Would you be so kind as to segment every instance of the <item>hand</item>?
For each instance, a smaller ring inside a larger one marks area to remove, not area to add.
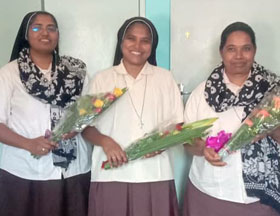
[[[70,132],[63,135],[62,138],[64,140],[70,139],[74,137],[79,133],[77,132],[73,131],[75,132]]]
[[[143,157],[146,158],[150,158],[160,154],[165,150],[159,150],[161,151],[157,151],[150,153],[147,154]]]
[[[127,159],[126,154],[122,149],[119,144],[118,144],[111,138],[107,136],[104,136],[102,143],[104,143],[101,145],[107,157],[107,159],[111,167],[117,167],[122,165],[122,164],[127,162]]]
[[[204,154],[205,159],[211,164],[214,166],[225,166],[226,164],[226,163],[222,161],[220,157],[215,151],[213,148],[209,148],[205,147],[203,152]]]
[[[204,153],[203,153],[205,146],[205,142],[204,140],[200,138],[197,138],[195,139],[193,144],[186,144],[184,145],[185,149],[193,155],[200,156],[204,156]]]
[[[280,126],[278,127],[272,131],[272,132],[267,135],[269,135],[276,141],[278,141],[276,142],[280,144]]]
[[[57,147],[58,147],[58,144],[47,139],[43,136],[41,136],[33,139],[29,139],[28,141],[28,145],[27,150],[31,152],[31,154],[39,156],[42,156],[47,154],[52,150]]]

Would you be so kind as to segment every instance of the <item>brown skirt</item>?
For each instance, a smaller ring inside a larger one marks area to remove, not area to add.
[[[174,180],[166,181],[146,183],[133,183],[111,182],[92,182],[90,187],[89,206],[89,216],[178,216],[178,204],[176,194]]]
[[[188,180],[184,198],[183,216],[279,216],[280,214],[275,211],[274,209],[269,206],[257,202],[249,204],[244,204],[226,201],[215,198],[207,195],[199,190],[192,184],[190,180]]]
[[[88,173],[75,176],[65,179],[58,180],[38,181],[28,180],[20,178],[0,169],[0,215],[3,216],[87,216],[89,187],[90,183],[90,172]]]

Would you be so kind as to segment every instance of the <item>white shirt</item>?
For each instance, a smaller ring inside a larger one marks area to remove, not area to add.
[[[0,123],[4,124],[12,130],[24,137],[31,138],[36,138],[45,134],[46,129],[50,129],[51,125],[50,112],[50,105],[41,102],[26,92],[22,83],[19,77],[19,71],[17,62],[16,60],[9,63],[0,69]],[[65,178],[88,172],[91,166],[91,154],[92,148],[90,144],[85,143],[79,134],[77,136],[77,159],[72,161],[66,171],[60,167],[54,166],[51,153],[41,157],[40,159],[35,159],[31,154],[31,153],[23,149],[4,144],[2,146],[2,154],[0,160],[0,168],[12,174],[25,179],[36,180],[42,180],[61,179],[62,172]],[[84,85],[85,87],[87,82],[86,80]]]
[[[256,198],[248,197],[246,194],[245,188],[242,176],[242,161],[240,151],[238,151],[228,156],[224,161],[228,164],[223,167],[212,166],[204,157],[194,156],[190,171],[189,177],[192,183],[201,191],[216,198],[228,201],[243,203],[249,203],[257,201],[259,200]],[[190,122],[203,119],[205,118],[218,117],[218,119],[211,128],[209,136],[216,136],[219,131],[224,130],[228,133],[232,133],[234,134],[241,125],[243,107],[233,107],[224,112],[218,113],[213,110],[207,103],[204,96],[205,82],[203,82],[193,91],[188,100],[185,109],[184,116],[185,122]],[[238,94],[241,88],[229,81],[228,77],[224,73],[224,81],[229,89],[236,94]]]
[[[120,65],[116,66],[97,74],[92,82],[91,93],[106,92],[111,91],[116,87],[123,88],[128,87],[129,91],[124,94],[110,109],[106,114],[102,115],[95,127],[102,133],[111,137],[124,149],[137,139],[143,137],[145,133],[149,132],[157,127],[162,123],[166,121],[171,121],[175,123],[183,121],[183,106],[179,90],[170,72],[164,69],[146,63],[136,79],[128,74],[122,62]],[[129,162],[121,167],[109,170],[102,170],[101,165],[103,161],[107,160],[106,156],[103,150],[100,146],[95,146],[92,157],[92,177],[91,181],[104,182],[112,181],[127,182],[150,182],[168,180],[173,179],[173,166],[170,154],[168,150],[154,157],[146,159],[140,159]],[[143,106],[142,120],[144,125],[142,130],[140,126],[140,117]],[[146,85],[146,94],[143,93]]]

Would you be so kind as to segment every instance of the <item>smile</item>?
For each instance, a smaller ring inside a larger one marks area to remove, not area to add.
[[[134,55],[141,55],[141,53],[136,51],[132,51],[130,52]]]
[[[44,42],[50,42],[50,40],[48,39],[42,39],[39,41]]]

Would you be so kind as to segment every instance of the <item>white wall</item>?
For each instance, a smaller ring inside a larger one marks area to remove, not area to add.
[[[186,85],[186,90],[190,91],[209,75],[211,71],[220,61],[218,49],[221,32],[229,24],[236,21],[242,21],[248,23],[254,30],[256,34],[257,44],[257,51],[256,60],[263,65],[280,75],[280,18],[279,14],[280,0],[237,0],[233,1],[227,0],[172,0],[171,5],[171,69],[175,75],[176,79]]]
[[[102,0],[79,0],[81,1],[73,0],[45,0],[45,9],[54,14],[58,21],[60,32],[60,46],[61,54],[70,55],[74,57],[81,58],[87,65],[89,73],[91,76],[98,71],[105,69],[113,65],[113,60],[117,38],[117,32],[119,28],[125,20],[133,16],[137,16],[139,12],[139,4],[138,0],[120,0],[116,1]]]
[[[0,3],[0,24],[1,28],[0,33],[0,68],[4,65],[9,62],[9,60],[14,42],[16,37],[17,32],[24,15],[31,11],[40,10],[41,8],[41,0],[30,0],[26,1],[20,0],[11,0],[7,1],[5,0],[1,0]]]

